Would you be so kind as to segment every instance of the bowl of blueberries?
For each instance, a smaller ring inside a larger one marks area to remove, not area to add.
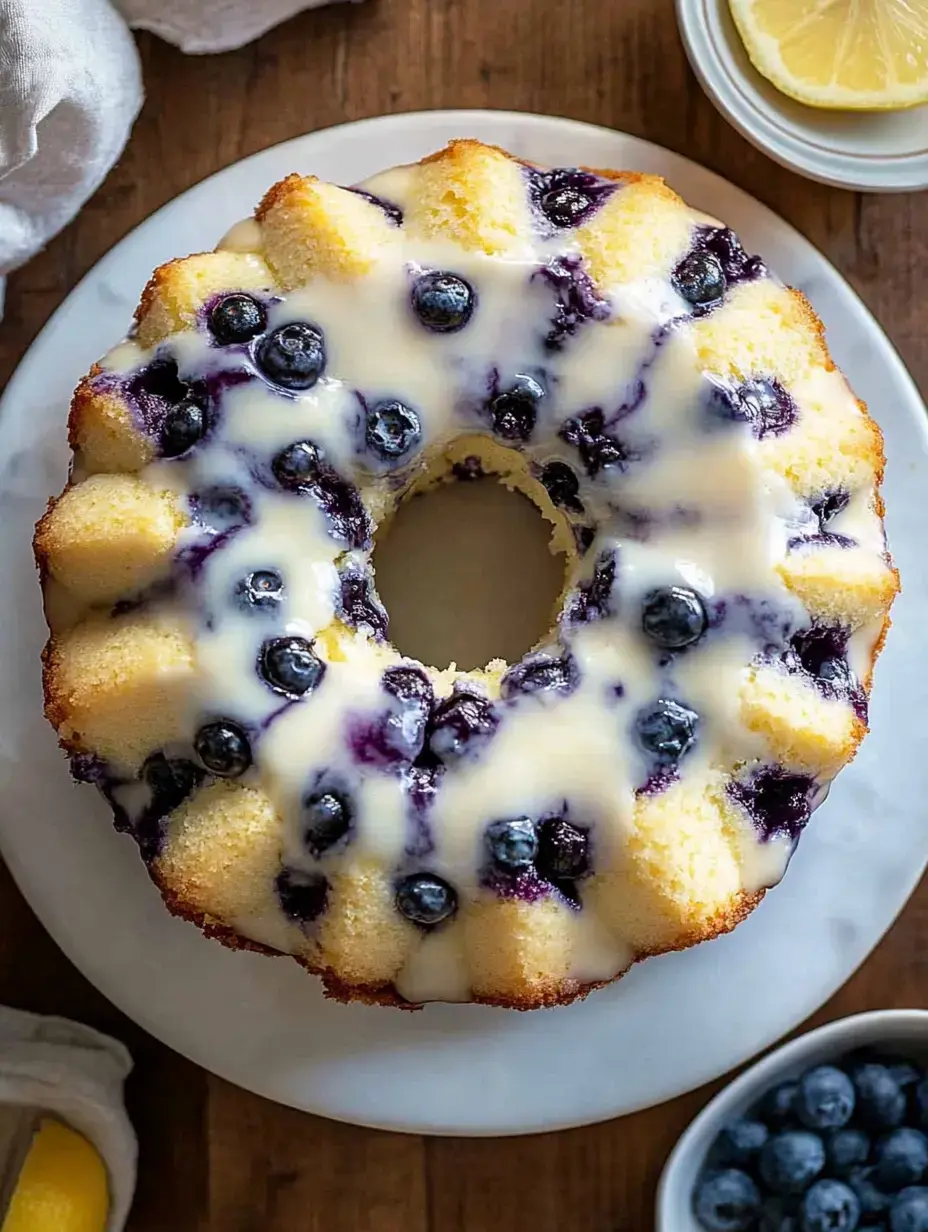
[[[669,1158],[658,1188],[656,1232],[928,1232],[928,1011],[898,1010],[866,1013],[832,1022],[775,1050],[722,1090],[689,1126]]]

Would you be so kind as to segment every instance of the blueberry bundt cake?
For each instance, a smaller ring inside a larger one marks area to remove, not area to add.
[[[46,708],[78,780],[96,783],[138,848],[168,907],[228,945],[294,956],[336,997],[404,1005],[455,999],[526,1008],[567,1002],[620,975],[641,957],[688,946],[733,928],[780,878],[809,815],[865,734],[871,672],[898,585],[881,525],[882,436],[829,357],[820,324],[802,295],[780,284],[728,229],[690,209],[657,177],[537,167],[471,140],[350,189],[291,174],[215,250],[161,266],[143,292],[133,332],[78,385],[69,419],[74,472],[35,532],[51,636],[44,655]],[[552,526],[552,549],[565,554],[565,583],[548,634],[520,661],[466,672],[404,658],[391,644],[371,565],[372,545],[402,501],[434,484],[483,473],[529,496]]]

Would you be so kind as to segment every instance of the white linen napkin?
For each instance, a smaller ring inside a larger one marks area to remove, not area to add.
[[[143,99],[139,59],[129,26],[149,30],[192,53],[222,51],[241,46],[302,9],[316,7],[328,0],[0,0],[0,314],[2,310],[2,276],[25,262],[72,218],[100,184],[122,151]]]
[[[36,1108],[49,1112],[78,1131],[95,1145],[107,1167],[110,1191],[110,1214],[106,1232],[123,1232],[136,1186],[137,1141],[123,1104],[123,1083],[133,1064],[124,1045],[88,1027],[62,1018],[44,1017],[0,1006],[0,1104]]]

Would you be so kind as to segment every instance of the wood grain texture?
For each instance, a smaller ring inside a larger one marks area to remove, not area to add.
[[[688,155],[734,181],[790,220],[839,267],[884,325],[923,388],[928,387],[927,310],[921,284],[928,261],[928,197],[916,195],[865,197],[812,184],[776,166],[730,129],[700,92],[679,45],[671,0],[369,0],[304,14],[246,49],[218,57],[187,58],[151,37],[140,37],[148,98],[123,159],[75,222],[23,271],[11,277],[0,341],[0,380],[4,382],[55,306],[108,248],[165,201],[233,160],[304,132],[371,115],[436,107],[490,107],[549,112],[623,129]],[[129,1232],[520,1232],[642,1232],[651,1227],[654,1185],[668,1149],[712,1088],[623,1120],[572,1132],[503,1141],[425,1140],[337,1125],[271,1104],[212,1077],[144,1035],[81,978],[46,936],[4,872],[0,872],[0,1001],[81,1018],[126,1040],[137,1060],[128,1095],[141,1140],[141,1182]],[[928,1005],[928,890],[921,888],[877,953],[813,1021],[867,1008]]]

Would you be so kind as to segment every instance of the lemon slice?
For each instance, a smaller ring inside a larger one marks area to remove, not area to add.
[[[821,108],[867,110],[907,108],[928,102],[928,0],[730,0],[732,14],[750,57],[758,71],[784,93],[804,103]]]
[[[95,1148],[83,1136],[53,1119],[43,1119],[31,1142],[0,1232],[104,1232],[109,1208],[108,1184],[105,1166]]]

